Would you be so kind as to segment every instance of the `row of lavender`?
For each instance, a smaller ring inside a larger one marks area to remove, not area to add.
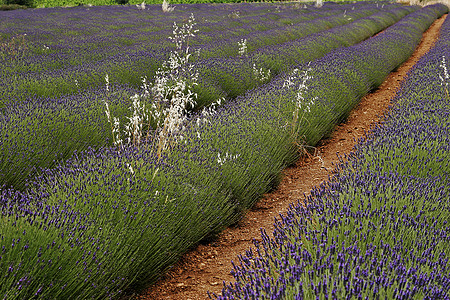
[[[284,5],[277,11],[275,5],[261,4],[252,5],[240,4],[235,6],[225,5],[181,6],[175,11],[169,14],[161,13],[160,8],[155,6],[143,12],[131,7],[105,7],[62,9],[48,9],[2,12],[5,26],[1,33],[4,38],[17,38],[16,34],[26,34],[20,51],[9,51],[19,59],[11,60],[11,55],[2,55],[2,99],[14,98],[9,101],[14,101],[33,94],[48,95],[62,94],[101,84],[107,72],[112,82],[139,84],[141,76],[151,77],[175,46],[173,41],[166,39],[171,35],[173,21],[187,19],[192,12],[196,14],[198,34],[189,42],[192,49],[206,49],[199,54],[204,58],[215,56],[237,55],[239,48],[237,42],[246,39],[249,51],[263,46],[295,39],[311,30],[305,28],[305,23],[318,19],[324,19],[318,30],[324,26],[336,26],[350,21],[342,14],[348,9],[350,18],[356,18],[358,14],[350,10],[356,6],[344,5],[327,5],[320,9],[315,8],[299,9],[290,4]],[[379,11],[374,4],[368,5],[357,4],[356,10],[366,10]]]
[[[72,51],[64,55],[65,49],[58,49],[58,53],[42,54],[38,56],[47,58],[43,61],[35,61],[35,56],[31,57],[31,62],[19,63],[18,68],[24,70],[18,73],[12,70],[3,76],[4,91],[2,96],[3,104],[14,102],[34,95],[43,96],[52,96],[76,92],[81,89],[100,86],[103,82],[105,74],[109,74],[111,82],[131,84],[136,87],[140,84],[141,77],[146,76],[150,82],[155,73],[167,56],[173,46],[172,42],[161,45],[156,44],[156,49],[146,49],[155,43],[138,43],[120,50],[126,51],[126,55],[114,48],[114,52],[107,55],[101,51],[97,59],[91,56],[97,56],[98,48],[110,49],[102,45],[108,42],[100,41],[98,36],[82,47],[90,51],[79,51],[73,49],[73,44],[69,47]],[[228,92],[229,87],[237,86],[229,83],[238,78],[235,71],[240,71],[246,81],[245,89],[249,86],[247,75],[253,75],[255,64],[260,68],[272,69],[272,75],[285,65],[289,57],[291,61],[295,51],[285,51],[284,55],[290,54],[282,59],[274,51],[274,47],[267,49],[262,46],[282,43],[287,40],[298,39],[308,34],[316,33],[338,25],[342,25],[377,12],[381,15],[372,20],[380,27],[380,21],[385,27],[392,24],[407,13],[413,11],[413,7],[403,8],[393,5],[383,7],[370,4],[361,6],[357,9],[352,6],[333,6],[324,12],[318,12],[308,13],[305,21],[305,15],[291,16],[292,10],[286,9],[285,20],[295,21],[299,19],[304,21],[293,26],[289,25],[280,26],[272,30],[263,30],[233,38],[222,39],[216,34],[208,38],[215,41],[203,45],[201,40],[191,47],[201,50],[197,58],[200,69],[205,69],[205,64],[214,67],[215,72],[200,72],[210,78],[217,74],[223,82],[223,72],[231,72],[232,76],[225,77],[225,82],[218,84],[212,80],[207,80],[199,91],[200,97],[212,98],[208,95],[235,95],[235,91]],[[239,49],[239,40],[245,41],[245,51],[251,51],[263,47],[258,54],[253,54],[244,61],[239,56],[229,60],[203,60],[207,57],[227,57],[231,55],[236,56]],[[258,21],[260,25],[269,27],[266,22]],[[162,36],[157,32],[160,40],[167,41]],[[316,53],[323,54],[327,47]],[[47,65],[52,69],[43,72]],[[295,49],[295,45],[290,45],[290,50]],[[209,31],[204,25],[200,29]],[[195,39],[191,39],[190,44],[195,43]],[[387,16],[393,18],[387,22]],[[309,40],[307,44],[317,42]],[[269,23],[274,22],[268,17]],[[61,56],[58,60],[54,55]],[[62,65],[61,60],[67,61]],[[136,38],[137,42],[143,38]],[[297,41],[297,45],[302,42]]]
[[[450,50],[450,20],[448,17],[441,28],[440,38],[435,47],[420,60],[409,73],[394,101],[394,106],[383,123],[376,127],[369,136],[361,141],[350,156],[337,167],[336,172],[329,182],[313,190],[308,199],[291,206],[288,212],[275,221],[274,239],[262,231],[262,242],[255,242],[255,250],[248,250],[232,271],[237,282],[225,286],[219,299],[450,299],[450,94],[449,54]]]
[[[293,66],[319,58],[334,49],[351,45],[362,41],[393,24],[406,15],[418,9],[418,7],[393,6],[389,8],[383,8],[378,12],[378,8],[372,7],[355,11],[345,12],[343,16],[330,17],[325,20],[321,19],[308,23],[308,30],[304,29],[304,33],[296,39],[287,42],[266,46],[253,51],[247,55],[215,59],[201,60],[195,64],[201,79],[197,88],[199,104],[208,104],[210,95],[233,98],[268,81],[274,75],[291,70]],[[262,75],[268,74],[265,79]]]
[[[96,148],[112,144],[113,138],[110,125],[104,113],[105,101],[110,104],[111,115],[123,119],[130,116],[129,103],[131,95],[143,93],[127,85],[109,85],[105,91],[104,81],[100,89],[96,87],[65,96],[51,97],[36,97],[8,105],[0,117],[0,185],[12,186],[22,190],[27,187],[25,180],[33,176],[42,168],[49,168],[71,156],[74,151],[82,151],[89,147]],[[197,94],[197,107],[205,106],[223,96],[234,97],[260,85],[269,78],[262,81],[255,74],[252,62],[263,61],[264,67],[276,73],[282,69],[286,70],[295,63],[305,63],[322,56],[333,49],[354,44],[367,38],[394,23],[403,16],[417,9],[417,7],[395,7],[389,10],[376,13],[348,24],[309,35],[304,38],[282,44],[277,48],[278,54],[273,47],[267,47],[259,51],[255,51],[244,57],[223,59],[211,59],[197,63],[189,71],[198,74],[198,85],[193,87]],[[374,10],[369,9],[353,13],[353,16],[371,14]],[[316,27],[322,29],[319,22],[312,22],[304,28]],[[152,106],[151,99],[147,99],[147,107]],[[58,79],[65,83],[65,79]],[[324,22],[325,27],[329,22]]]
[[[308,142],[313,144],[318,136],[325,134],[336,120],[341,118],[351,106],[343,103],[356,103],[361,95],[410,55],[420,39],[422,33],[434,19],[448,11],[445,6],[436,5],[419,10],[386,31],[356,46],[342,49],[317,62],[281,77],[262,88],[220,108],[214,116],[198,115],[188,126],[181,141],[161,157],[143,147],[104,148],[79,153],[67,163],[38,177],[24,193],[5,189],[1,193],[1,231],[0,270],[2,274],[0,293],[6,299],[39,298],[98,298],[113,297],[134,282],[153,281],[186,250],[205,236],[237,220],[245,210],[275,183],[281,169],[293,161],[297,155],[294,137],[313,136]],[[297,126],[307,119],[310,129]],[[319,113],[326,113],[325,117],[314,117]],[[351,55],[355,55],[356,61],[352,62]],[[382,67],[384,72],[374,72]]]

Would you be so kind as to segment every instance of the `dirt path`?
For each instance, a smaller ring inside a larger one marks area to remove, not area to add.
[[[380,120],[380,116],[387,110],[391,99],[395,94],[408,70],[432,47],[438,37],[439,29],[447,15],[434,23],[425,33],[421,43],[411,58],[389,76],[377,90],[366,96],[350,115],[346,122],[336,126],[335,131],[329,139],[321,141],[317,147],[317,156],[309,158],[302,158],[296,165],[286,169],[282,181],[277,189],[263,197],[244,217],[238,224],[225,230],[213,241],[198,246],[183,256],[181,260],[155,284],[139,295],[133,296],[129,299],[157,299],[186,300],[208,299],[207,291],[221,294],[223,281],[230,282],[234,279],[230,274],[232,267],[231,260],[237,261],[237,257],[251,247],[253,239],[260,239],[260,228],[265,228],[267,232],[271,234],[275,217],[286,212],[289,204],[303,198],[303,194],[307,195],[312,188],[327,179],[333,165],[337,160],[337,153],[342,154],[350,152],[358,138],[363,137],[365,132],[369,130],[371,125]]]

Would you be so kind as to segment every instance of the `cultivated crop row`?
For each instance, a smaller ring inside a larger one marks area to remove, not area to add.
[[[0,185],[12,186],[22,190],[26,188],[26,180],[39,172],[43,168],[50,168],[70,157],[74,151],[82,151],[90,147],[96,148],[110,145],[118,139],[111,129],[114,117],[121,119],[122,125],[117,126],[119,131],[124,131],[124,120],[131,117],[130,106],[130,98],[136,94],[141,95],[140,100],[148,109],[156,102],[155,89],[159,85],[175,85],[183,79],[187,83],[182,88],[184,92],[189,87],[196,93],[195,104],[189,104],[187,108],[197,110],[222,98],[229,100],[269,81],[274,74],[291,69],[297,64],[304,63],[320,57],[334,49],[354,44],[363,40],[391,25],[409,13],[415,11],[418,7],[393,7],[384,11],[372,4],[363,6],[361,10],[350,10],[349,15],[336,17],[335,24],[327,18],[304,24],[305,32],[310,34],[292,41],[273,46],[264,47],[233,57],[202,59],[192,62],[178,63],[186,57],[186,41],[178,48],[178,56],[166,68],[163,75],[144,84],[154,86],[153,91],[146,87],[138,89],[126,84],[114,84],[114,73],[103,69],[96,74],[102,79],[99,87],[90,75],[82,79],[73,76],[72,70],[64,68],[48,81],[38,77],[33,80],[33,73],[28,74],[31,78],[16,80],[22,87],[17,90],[5,91],[2,100],[9,103],[3,110],[0,120]],[[332,28],[327,30],[328,26],[337,25],[351,17],[358,19],[348,24]],[[124,71],[139,74],[139,69],[129,69],[124,61],[119,61]],[[152,120],[149,129],[157,130],[158,120]],[[108,103],[111,118],[105,116],[105,103]],[[266,31],[259,34],[263,37],[270,38],[274,32],[266,36]],[[70,93],[63,86],[70,86],[74,93]],[[170,98],[163,91],[159,98]],[[248,37],[249,45],[256,40]],[[83,89],[88,83],[94,86]],[[80,72],[84,74],[86,70],[81,68]],[[237,42],[234,48],[239,49]],[[26,93],[19,92],[23,88]]]
[[[222,95],[226,98],[233,98],[268,81],[274,75],[292,70],[293,66],[319,58],[334,49],[355,44],[364,40],[393,24],[409,13],[415,11],[418,7],[395,7],[388,10],[372,13],[374,11],[355,11],[351,16],[345,15],[344,19],[352,22],[331,28],[328,20],[323,24],[321,20],[317,20],[322,26],[310,21],[307,28],[311,28],[306,32],[311,34],[300,35],[299,38],[286,42],[266,46],[253,51],[247,55],[243,54],[237,57],[215,58],[194,62],[202,79],[197,89],[200,104],[206,105],[211,101],[210,95],[218,96]],[[261,73],[270,75],[265,80]],[[216,90],[210,91],[213,86],[217,86]],[[202,89],[204,84],[209,89]],[[269,33],[265,38],[271,38]]]
[[[350,22],[349,18],[356,19],[382,10],[381,5],[377,8],[375,4],[335,5],[327,5],[320,9],[312,7],[305,9],[296,8],[291,5],[282,5],[278,11],[273,5],[261,4],[236,6],[220,5],[181,6],[175,11],[169,14],[162,13],[159,7],[154,6],[142,12],[134,7],[103,7],[64,9],[59,8],[5,12],[1,13],[4,26],[2,37],[5,48],[15,38],[16,47],[3,56],[2,79],[2,104],[7,100],[12,101],[35,95],[48,96],[78,91],[82,88],[102,85],[106,72],[110,77],[111,83],[128,83],[138,87],[143,76],[150,78],[167,58],[170,51],[175,49],[175,42],[166,38],[172,35],[174,21],[187,20],[192,12],[196,15],[198,33],[190,41],[191,50],[206,49],[199,54],[203,57],[238,55],[238,41],[246,39],[249,52],[267,44],[284,42],[308,33],[314,27],[305,23],[322,18],[321,25],[315,24],[319,30],[325,30],[324,25],[332,27]],[[224,43],[230,44],[233,48],[222,47]],[[11,56],[15,56],[17,60],[10,60]],[[260,41],[252,36],[260,36]]]
[[[450,81],[449,65],[450,41],[450,18],[441,27],[439,40],[433,49],[422,58],[409,73],[394,101],[394,107],[384,122],[375,128],[365,140],[361,140],[353,153],[339,165],[334,176],[329,182],[314,190],[304,203],[293,205],[288,212],[275,222],[274,239],[262,231],[262,243],[255,242],[256,251],[250,250],[240,258],[233,271],[236,282],[225,286],[219,299],[384,299],[450,299],[450,123],[449,119],[450,99],[449,95]]]
[[[321,59],[299,66],[288,73],[277,77],[269,83],[218,108],[193,115],[179,139],[161,154],[145,144],[135,147],[129,144],[122,147],[104,147],[78,152],[66,162],[53,169],[47,169],[28,183],[27,191],[21,192],[11,189],[2,189],[0,197],[2,219],[0,223],[2,244],[0,264],[0,272],[5,275],[1,280],[0,294],[8,298],[102,298],[115,296],[131,284],[154,280],[187,249],[206,236],[237,220],[260,196],[275,184],[282,168],[294,161],[300,149],[315,144],[320,137],[328,133],[335,122],[343,118],[362,95],[382,81],[384,77],[410,55],[420,40],[422,32],[438,17],[449,10],[444,6],[435,4],[412,13],[380,34],[357,45],[332,52]]]

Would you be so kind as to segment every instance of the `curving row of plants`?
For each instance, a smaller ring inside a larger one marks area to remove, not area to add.
[[[344,16],[344,20],[353,21],[327,30],[329,22],[322,23],[325,27],[319,26],[313,22],[308,23],[308,28],[314,28],[311,34],[301,35],[298,39],[259,48],[246,55],[236,57],[214,58],[197,62],[194,65],[200,76],[201,80],[195,89],[198,94],[198,102],[200,106],[209,104],[218,97],[233,98],[243,94],[247,91],[257,87],[266,82],[274,75],[291,70],[293,66],[314,60],[337,48],[350,46],[368,38],[390,26],[419,7],[401,6],[378,12],[368,11],[352,11]],[[265,78],[263,74],[268,74]]]
[[[350,21],[342,15],[347,10],[352,18],[382,10],[373,4],[343,5],[327,5],[320,9],[312,7],[301,9],[288,4],[276,11],[274,5],[266,4],[249,5],[243,4],[233,6],[208,4],[200,6],[182,6],[170,13],[162,13],[160,7],[153,6],[145,10],[139,10],[135,7],[103,7],[63,9],[59,8],[7,12],[1,13],[5,28],[1,30],[0,40],[6,44],[16,39],[16,49],[10,49],[10,55],[0,57],[3,64],[1,70],[2,102],[14,102],[33,95],[44,96],[60,95],[103,84],[105,74],[109,74],[111,83],[126,83],[138,87],[141,82],[141,77],[146,76],[150,79],[175,47],[175,42],[166,38],[172,35],[172,26],[175,21],[187,19],[191,13],[195,13],[198,32],[195,37],[191,38],[189,46],[193,49],[205,49],[204,53],[199,53],[205,57],[231,55],[237,55],[239,38],[247,40],[249,49],[297,38],[309,32],[312,27],[306,23],[320,18],[322,25],[316,30],[324,30],[324,25],[333,26],[340,25]],[[222,52],[216,50],[222,48],[225,42],[235,49]],[[388,5],[386,7],[396,7],[399,5]],[[19,43],[23,37],[23,45]]]
[[[6,188],[0,192],[1,213],[0,230],[2,248],[0,252],[0,272],[5,275],[1,277],[0,296],[9,299],[55,298],[60,299],[115,297],[131,285],[154,280],[187,249],[209,234],[235,221],[266,191],[275,183],[282,168],[294,161],[298,154],[295,142],[313,145],[318,137],[324,135],[350,108],[349,102],[355,104],[366,91],[411,54],[422,33],[435,19],[449,10],[443,5],[434,5],[415,12],[386,31],[355,46],[339,50],[292,73],[281,76],[263,87],[219,108],[213,115],[199,114],[193,117],[179,142],[161,156],[144,146],[94,149],[77,153],[66,163],[48,171],[31,181],[25,193]],[[359,53],[354,62],[348,56]],[[308,127],[298,126],[308,119]],[[353,63],[346,65],[339,64],[339,60]],[[382,72],[374,72],[380,68],[387,68]]]
[[[275,221],[274,239],[262,232],[262,242],[255,242],[256,250],[250,250],[240,257],[232,272],[236,281],[224,286],[221,296],[210,296],[218,299],[450,299],[450,123],[449,118],[450,106],[449,87],[450,20],[448,17],[442,26],[437,44],[410,71],[393,101],[394,105],[384,122],[374,128],[370,135],[360,141],[352,153],[338,166],[329,182],[313,190],[311,195],[302,203],[293,204],[287,213]]]
[[[132,116],[129,106],[130,98],[141,91],[128,85],[110,84],[106,85],[102,77],[103,82],[100,87],[94,86],[76,93],[70,93],[66,95],[47,97],[34,96],[23,101],[17,101],[15,93],[8,94],[13,102],[2,110],[0,117],[0,185],[10,186],[23,191],[27,186],[26,180],[39,173],[41,168],[50,168],[72,156],[74,151],[82,151],[90,147],[96,148],[111,145],[114,139],[111,128],[105,115],[105,102],[109,103],[111,115],[123,120]],[[276,55],[271,47],[235,58],[213,59],[194,63],[188,72],[198,74],[198,84],[192,87],[197,94],[195,109],[199,109],[222,97],[233,98],[261,85],[281,70],[286,70],[294,63],[305,63],[324,55],[334,49],[356,43],[365,39],[394,23],[403,16],[417,9],[417,7],[396,7],[359,19],[349,24],[306,36],[305,38],[279,45],[280,55]],[[371,9],[361,12],[355,11],[354,16],[372,13]],[[78,88],[71,81],[61,77],[59,80]],[[145,99],[145,104],[150,108],[154,98]],[[254,74],[259,69],[268,76],[262,80],[261,74]],[[40,87],[46,85],[38,80],[34,83]],[[320,21],[310,23],[315,27]],[[297,46],[301,51],[293,51]],[[258,61],[258,69],[253,65]],[[299,43],[305,44],[299,48]],[[51,90],[56,88],[51,84]]]

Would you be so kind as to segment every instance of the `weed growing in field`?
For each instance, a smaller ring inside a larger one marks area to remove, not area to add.
[[[196,120],[197,127],[199,127],[204,124],[209,124],[210,122],[210,118],[216,114],[218,107],[220,107],[225,98],[219,98],[218,100],[203,108],[202,111],[200,115]],[[197,130],[197,136],[200,140],[201,136],[200,133]]]
[[[256,64],[253,64],[253,73],[257,81],[259,81],[262,83],[263,83],[269,80],[271,72],[269,68],[267,71],[262,70],[264,69],[262,68],[258,69],[256,66]]]
[[[440,73],[439,76],[440,80],[442,81],[441,85],[443,85],[445,89],[447,94],[447,98],[450,99],[449,90],[448,88],[450,80],[450,75],[448,71],[446,61],[445,56],[442,56],[442,60],[440,66],[443,70],[443,77]]]
[[[106,88],[106,90],[109,94],[110,89],[109,88],[110,83],[109,80],[109,76],[107,73],[105,76]],[[76,82],[77,84],[77,81]]]
[[[165,0],[163,0],[162,7],[162,11],[165,12],[171,12],[176,8],[174,7],[169,5],[169,4],[170,3]]]
[[[228,15],[229,17],[235,19],[240,18],[240,11],[233,11],[232,13]]]
[[[155,82],[151,90],[155,100],[163,109],[161,115],[162,127],[158,135],[158,158],[164,150],[166,150],[183,137],[179,134],[182,129],[182,125],[185,121],[189,107],[195,107],[196,103],[197,94],[192,91],[192,87],[198,83],[198,73],[194,71],[193,65],[189,64],[189,60],[191,56],[189,52],[189,41],[190,37],[194,37],[196,32],[199,32],[193,28],[196,25],[193,13],[187,23],[180,27],[174,22],[173,37],[169,37],[176,45],[176,50],[170,53],[168,61],[164,62],[162,67],[156,73]],[[190,78],[184,78],[185,74],[189,74]]]
[[[240,156],[240,154],[232,155],[227,152],[226,151],[225,157],[221,157],[220,152],[218,152],[217,163],[221,166],[222,166],[227,162],[235,160],[239,158]]]
[[[136,4],[136,7],[140,10],[145,10],[146,9],[146,5],[144,0],[141,4]]]
[[[168,38],[175,43],[176,49],[170,53],[168,58],[156,72],[153,84],[149,84],[146,77],[142,78],[141,93],[131,97],[132,103],[131,109],[132,113],[131,117],[127,117],[128,121],[125,125],[125,143],[138,147],[143,144],[147,147],[156,147],[158,157],[178,141],[183,139],[181,133],[189,110],[195,106],[197,94],[192,91],[192,87],[198,83],[198,73],[193,70],[193,66],[189,62],[191,55],[189,51],[189,40],[198,30],[193,29],[196,24],[192,14],[187,23],[180,27],[174,22],[173,36]],[[105,112],[111,127],[114,145],[119,146],[124,145],[120,132],[120,120],[111,116],[109,104],[105,101],[106,108]],[[106,89],[109,93],[109,78],[106,74]],[[148,144],[152,141],[152,145]]]
[[[221,97],[223,98],[219,98],[216,102],[214,102],[207,106],[202,109],[201,115],[197,118],[196,122],[199,127],[202,124],[209,123],[209,118],[213,116],[216,112],[218,107],[220,107],[225,98]]]
[[[240,43],[239,41],[238,43],[239,51],[239,55],[242,56],[246,54],[247,52],[247,39],[241,39]]]
[[[108,103],[105,99],[104,101],[106,109],[105,112],[107,119],[109,124],[110,122],[112,135],[113,140],[113,144],[116,146],[123,146],[122,140],[120,136],[120,120],[116,117],[111,117],[111,113],[110,108]],[[108,94],[110,91],[109,81],[109,77],[107,73],[105,77],[106,85],[106,90]],[[76,85],[78,86],[78,84],[76,81]]]
[[[299,123],[304,119],[305,114],[311,112],[311,108],[314,104],[317,98],[315,97],[308,100],[305,96],[308,89],[307,82],[309,80],[313,77],[308,74],[312,70],[308,65],[307,69],[303,71],[299,74],[299,69],[294,69],[292,75],[285,80],[283,84],[283,88],[289,89],[295,85],[295,81],[298,79],[301,81],[297,88],[297,93],[294,101],[295,103],[295,108],[293,112],[293,117],[291,125],[292,129],[292,135],[295,136],[298,134],[299,127]],[[300,117],[300,113],[301,109],[303,112]]]
[[[187,23],[180,27],[174,22],[173,29],[173,37],[168,38],[175,43],[177,50],[171,53],[180,57],[181,58],[189,59],[190,54],[188,53],[189,47],[189,41],[190,37],[194,37],[198,30],[199,29],[194,29],[195,24],[196,25],[194,16],[192,13],[190,17],[187,22]],[[183,45],[186,47],[186,53],[184,56],[180,56]]]
[[[129,122],[125,125],[125,131],[127,135],[127,143],[137,146],[141,144],[143,134],[143,130],[144,122],[147,122],[144,124],[149,124],[149,118],[145,108],[145,104],[140,102],[140,95],[136,94],[130,98],[133,102],[131,110],[133,111],[132,117],[127,117]]]

